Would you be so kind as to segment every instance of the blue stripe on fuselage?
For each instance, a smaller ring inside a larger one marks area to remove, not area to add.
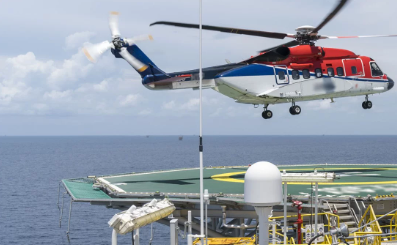
[[[257,76],[270,75],[274,75],[274,71],[273,67],[271,67],[263,65],[256,64],[252,64],[250,65],[230,70],[222,73],[216,76],[215,78],[222,77],[226,77],[245,76]]]

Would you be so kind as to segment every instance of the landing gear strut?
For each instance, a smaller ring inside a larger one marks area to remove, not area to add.
[[[272,111],[271,111],[267,109],[268,105],[269,104],[265,104],[264,107],[264,111],[262,112],[262,116],[264,119],[268,119],[272,118],[273,114]]]
[[[293,100],[292,105],[289,110],[289,112],[293,115],[299,115],[301,112],[301,108],[299,106],[295,105],[295,103]]]
[[[368,100],[368,95],[366,95],[365,98],[365,100],[362,104],[363,109],[371,109],[372,107],[372,102]]]

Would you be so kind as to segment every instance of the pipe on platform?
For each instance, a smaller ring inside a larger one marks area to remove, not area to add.
[[[287,182],[284,182],[284,194],[283,192],[284,196],[284,245],[288,244],[287,243],[287,232],[288,228],[287,219]]]
[[[210,230],[208,230],[208,236],[211,237],[226,237],[217,232]],[[191,222],[191,226],[193,230],[199,231],[200,227],[201,226],[193,222]],[[185,217],[178,217],[178,220],[179,224],[184,225],[185,222],[188,221]],[[162,223],[162,220],[158,220],[157,222]]]
[[[318,182],[315,182],[315,235],[317,235],[318,229]],[[317,244],[317,238],[315,241],[315,244]],[[316,169],[315,172],[316,173],[317,173]]]
[[[244,224],[238,225],[228,225],[226,221],[226,206],[221,206],[222,210],[222,225],[226,228],[237,229],[241,229],[256,228],[257,225],[247,225],[243,223]]]
[[[112,245],[117,245],[117,233],[115,229],[113,229],[112,234]]]
[[[188,224],[188,234],[192,234],[192,213],[189,209],[188,214],[188,222],[187,220]]]

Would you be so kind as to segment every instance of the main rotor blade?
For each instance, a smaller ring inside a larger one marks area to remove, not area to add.
[[[271,51],[272,50],[276,49],[280,47],[291,47],[301,44],[298,41],[294,40],[289,42],[288,42],[274,47],[259,51],[260,53],[267,52]]]
[[[311,33],[315,34],[331,20],[344,6],[349,0],[340,0],[339,4],[335,7],[333,11],[324,19],[322,23],[315,28]]]
[[[129,46],[131,46],[137,42],[151,40],[153,40],[153,37],[150,35],[139,35],[141,36],[137,36],[132,38],[125,38],[124,41],[128,43]]]
[[[112,36],[112,38],[120,37],[120,32],[118,26],[118,19],[119,13],[117,12],[110,12],[109,21],[109,25]]]
[[[253,30],[242,29],[236,28],[222,27],[206,25],[202,25],[202,29],[206,30],[217,31],[236,34],[241,34],[253,36],[257,36],[270,38],[283,39],[287,36],[292,38],[295,36],[292,34],[281,33],[275,32],[269,32]],[[163,25],[178,26],[176,27],[192,28],[199,29],[199,25],[195,24],[181,23],[177,22],[159,21],[151,24],[150,25],[150,26],[162,24]]]
[[[339,39],[356,38],[367,38],[384,37],[397,37],[397,34],[392,34],[394,35],[375,35],[359,36],[320,36],[320,39]]]

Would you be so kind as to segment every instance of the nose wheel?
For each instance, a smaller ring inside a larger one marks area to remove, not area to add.
[[[368,100],[368,96],[367,94],[365,100],[362,104],[363,109],[371,109],[372,107],[372,102]]]
[[[262,116],[264,119],[268,119],[272,118],[273,114],[272,111],[268,110],[267,107],[269,105],[265,105],[264,107],[264,111],[262,112]]]
[[[300,106],[295,105],[295,102],[293,102],[291,107],[290,107],[289,111],[291,115],[299,115],[301,113],[301,109]]]

